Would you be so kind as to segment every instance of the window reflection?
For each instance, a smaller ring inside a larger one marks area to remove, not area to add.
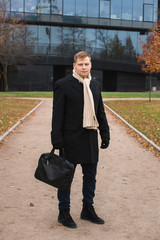
[[[74,28],[74,50],[77,51],[75,52],[80,51],[85,49],[85,29],[81,28]]]
[[[134,0],[133,3],[133,20],[140,21],[144,20],[143,19],[143,0]]]
[[[25,11],[28,12],[37,12],[38,7],[37,6],[37,0],[25,0]]]
[[[153,4],[153,1],[155,0],[144,0],[144,3],[148,3]]]
[[[118,31],[118,33],[117,34],[120,41],[123,45],[125,45],[125,41],[127,37],[127,31]]]
[[[42,54],[51,54],[72,56],[76,52],[82,50],[86,50],[90,52],[93,57],[100,58],[118,59],[126,60],[131,58],[135,59],[135,55],[142,52],[138,39],[140,38],[145,42],[147,35],[141,35],[137,32],[119,30],[119,31],[114,30],[94,29],[90,29],[66,27],[60,27],[40,26],[32,25],[27,27],[26,34],[26,41],[27,45],[32,47],[33,51]]]
[[[105,1],[107,0],[100,0],[100,17],[105,18],[109,18],[110,16],[110,0]]]
[[[132,1],[124,0],[122,0],[122,19],[127,20],[132,20]]]
[[[76,0],[76,15],[79,16],[87,16],[87,1],[85,0]]]
[[[62,14],[62,0],[51,0],[51,13],[54,14]]]
[[[136,32],[128,32],[128,33],[127,37],[131,37],[129,38],[133,41],[132,42],[136,55],[138,52],[138,39],[137,41],[138,37],[138,33]]]
[[[38,26],[38,40],[39,52],[45,54],[49,54],[50,52],[50,42],[51,30],[49,26]]]
[[[51,27],[51,54],[55,55],[59,54],[57,55],[61,54],[63,44],[62,39],[62,32],[63,28],[59,27]]]
[[[107,57],[108,53],[108,30],[97,29],[96,38],[96,50],[97,56],[104,58]]]
[[[38,0],[38,13],[44,13],[49,14],[50,12],[50,0]]]
[[[73,28],[65,27],[67,28],[63,28],[63,50],[65,53],[67,49],[67,54],[72,55],[74,51],[74,39],[73,41],[74,35],[74,30]]]
[[[88,0],[88,17],[98,17],[98,12],[99,4],[99,0]]]
[[[153,5],[151,4],[144,4],[144,9],[143,7],[144,11],[144,21],[153,21]]]
[[[29,34],[26,34],[26,41],[28,42],[32,42],[36,43],[37,41],[37,26],[35,25],[28,25],[27,28],[27,33]]]
[[[111,2],[111,18],[114,19],[121,19],[121,1],[113,0]]]
[[[23,12],[24,11],[23,6],[23,1],[21,0],[11,0],[11,11]]]
[[[157,9],[158,5],[158,0],[154,0],[154,14],[153,12],[154,18],[155,23],[156,22],[158,18],[158,13]]]
[[[64,15],[70,15],[71,16],[75,15],[75,0],[64,0]]]
[[[89,51],[92,55],[95,50],[96,38],[96,29],[86,29],[86,43],[85,47],[86,51]]]

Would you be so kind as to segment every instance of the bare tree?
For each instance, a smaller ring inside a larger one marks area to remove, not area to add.
[[[16,64],[17,58],[19,57],[24,58],[22,57],[29,58],[30,53],[27,45],[26,44],[26,31],[28,31],[27,35],[29,35],[30,34],[25,23],[20,20],[21,19],[14,18],[8,15],[7,10],[7,8],[8,0],[1,0],[0,5],[0,65],[1,75],[0,73],[1,84],[0,88],[3,92],[8,90],[8,80],[7,76],[8,66]]]

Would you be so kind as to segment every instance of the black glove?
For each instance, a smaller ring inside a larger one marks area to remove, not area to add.
[[[65,146],[64,145],[63,143],[55,143],[57,144],[53,144],[53,148],[56,149],[61,149]]]
[[[102,141],[100,148],[102,149],[106,149],[109,145],[109,141]]]

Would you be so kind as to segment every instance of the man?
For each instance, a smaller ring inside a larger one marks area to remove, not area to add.
[[[81,164],[83,176],[83,206],[80,218],[98,224],[104,224],[104,220],[98,217],[93,206],[93,200],[95,193],[96,179],[96,175],[98,159],[98,144],[97,129],[98,127],[102,139],[101,148],[108,148],[110,138],[109,133],[109,128],[104,110],[101,94],[100,85],[97,81],[92,80],[90,72],[92,66],[90,53],[82,51],[74,55],[73,73],[66,77],[57,81],[55,85],[54,92],[52,128],[51,137],[53,148],[58,149],[64,148],[66,158],[76,166],[77,164]],[[70,214],[70,188],[66,191],[58,190],[59,212],[58,221],[68,228],[76,228],[77,226]]]

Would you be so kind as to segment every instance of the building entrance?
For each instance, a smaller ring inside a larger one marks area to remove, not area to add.
[[[116,71],[112,71],[108,70],[110,71],[104,71],[103,74],[103,91],[109,91],[107,92],[112,91],[110,92],[114,91],[113,92],[117,91],[117,73]]]

